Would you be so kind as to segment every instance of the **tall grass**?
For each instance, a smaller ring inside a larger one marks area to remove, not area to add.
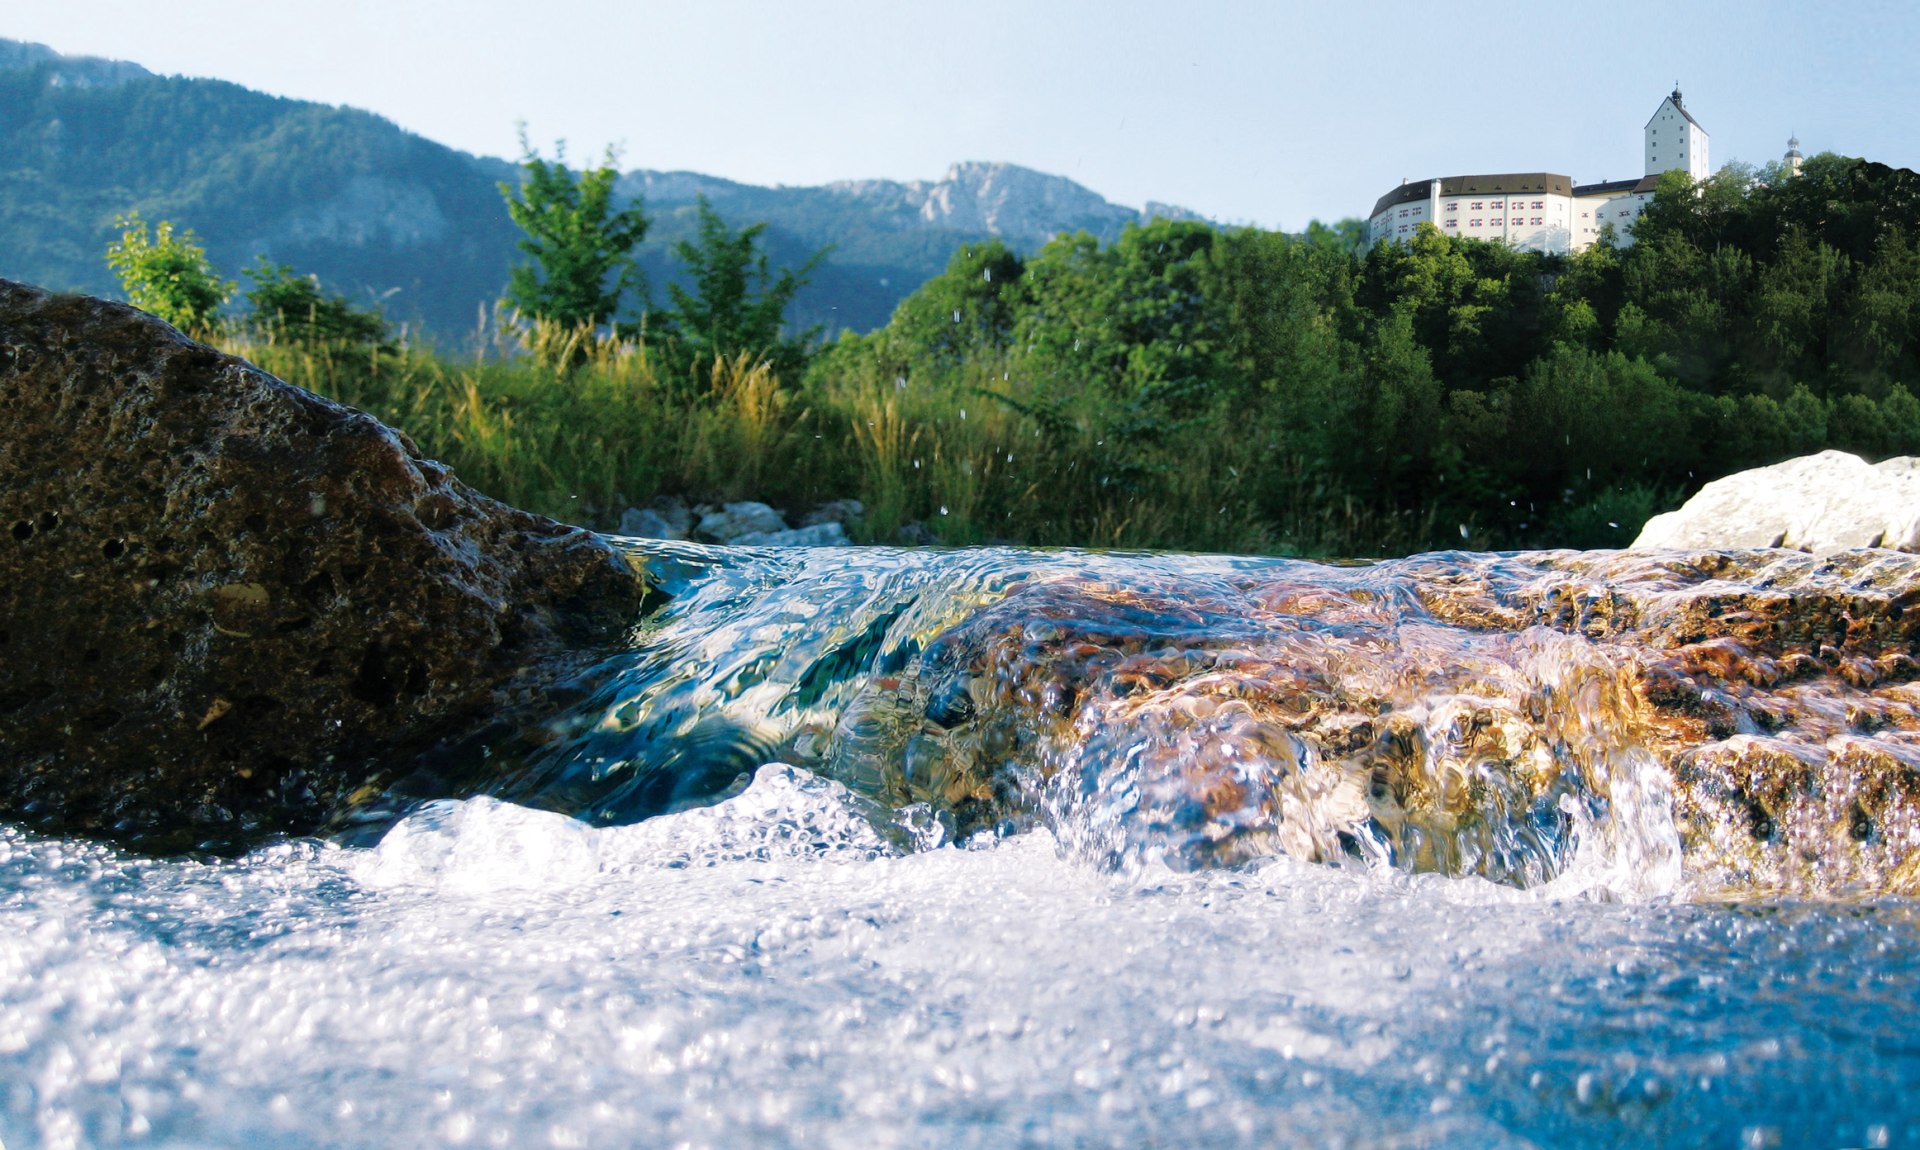
[[[1023,402],[1020,384],[983,370],[967,385],[942,388],[814,373],[805,381],[784,380],[751,354],[719,359],[692,380],[666,380],[643,344],[536,328],[523,339],[533,353],[502,354],[500,339],[484,334],[468,355],[455,357],[420,348],[384,349],[232,337],[227,347],[286,380],[367,411],[403,432],[467,483],[506,502],[589,527],[611,529],[624,509],[665,493],[696,503],[754,498],[794,514],[831,499],[858,498],[868,510],[853,532],[864,541],[890,542],[904,524],[922,523],[944,544],[1004,543],[1238,551],[1340,549],[1337,529],[1282,539],[1263,519],[1250,492],[1265,462],[1226,409],[1208,414],[1168,443],[1124,454],[1107,440],[1103,415],[1093,400],[1043,417]]]

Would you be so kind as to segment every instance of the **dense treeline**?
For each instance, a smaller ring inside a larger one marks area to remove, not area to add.
[[[1821,155],[1796,177],[1731,168],[1699,186],[1670,175],[1624,248],[1608,242],[1566,259],[1421,231],[1407,243],[1360,247],[1353,223],[1296,236],[1159,220],[1108,243],[1064,235],[1027,260],[996,242],[964,248],[878,330],[810,350],[760,322],[758,343],[714,341],[711,364],[691,363],[669,336],[624,340],[547,327],[545,339],[585,339],[576,353],[520,355],[511,329],[473,359],[315,334],[316,300],[253,299],[255,312],[282,317],[244,337],[247,351],[290,378],[365,407],[403,428],[482,489],[519,504],[605,528],[655,494],[768,501],[789,510],[848,496],[867,503],[864,538],[883,542],[917,522],[944,541],[1133,546],[1362,556],[1444,547],[1608,546],[1629,542],[1643,520],[1720,474],[1831,446],[1875,456],[1920,452],[1920,177],[1909,171]],[[711,254],[751,257],[751,233],[717,228]],[[250,292],[311,290],[283,275]],[[714,291],[744,317],[754,297]]]
[[[1313,553],[1374,554],[1437,547],[1599,546],[1629,542],[1642,520],[1714,476],[1830,446],[1876,456],[1920,450],[1920,176],[1826,154],[1797,176],[1732,167],[1695,187],[1683,172],[1667,175],[1626,248],[1605,242],[1571,258],[1525,253],[1424,228],[1408,242],[1356,251],[1328,228],[1306,238],[1156,221],[1103,248],[1086,236],[1062,237],[1025,262],[997,244],[969,249],[902,305],[886,329],[838,342],[815,361],[806,387],[821,396],[868,392],[914,433],[973,467],[963,536],[1201,546],[1262,546]],[[954,479],[907,482],[892,516],[938,521]],[[977,422],[961,431],[963,405]]]

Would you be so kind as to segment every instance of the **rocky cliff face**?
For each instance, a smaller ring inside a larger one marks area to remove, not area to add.
[[[122,304],[49,294],[0,279],[0,787],[0,814],[51,828],[105,834],[160,848],[254,841],[273,831],[311,831],[423,767],[423,754],[442,749],[433,771],[460,771],[486,751],[459,743],[486,728],[503,747],[528,728],[535,739],[550,685],[620,640],[638,615],[645,587],[626,559],[595,536],[481,497],[373,418],[294,388]]]
[[[1116,234],[1125,223],[1141,222],[1155,214],[1171,218],[1198,219],[1191,211],[1154,203],[1148,213],[1113,204],[1072,180],[1005,163],[966,162],[953,165],[941,180],[901,182],[876,180],[842,182],[826,185],[830,192],[881,205],[897,204],[924,226],[964,232],[977,232],[1000,237],[1019,250],[1034,250],[1061,232],[1084,230],[1107,239]]]

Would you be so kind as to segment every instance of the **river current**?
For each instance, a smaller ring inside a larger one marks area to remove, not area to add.
[[[233,859],[158,859],[0,825],[0,1145],[31,1147],[791,1146],[1887,1147],[1920,1145],[1920,904],[1882,893],[1756,894],[1682,864],[1671,795],[1651,761],[1605,723],[1544,719],[1539,783],[1475,791],[1446,818],[1364,816],[1305,744],[1261,736],[1292,779],[1266,803],[1300,833],[1256,828],[1247,777],[1221,801],[1216,756],[1255,745],[1237,704],[1194,692],[1045,726],[1060,707],[1051,690],[1127,619],[1158,663],[1223,634],[1270,645],[1299,639],[1223,606],[1248,582],[1328,581],[1369,602],[1393,599],[1365,570],[1263,560],[1009,552],[741,551],[630,543],[668,599],[637,627],[632,648],[582,679],[537,740],[511,749],[476,797],[386,804],[331,838],[282,842]],[[1018,608],[1010,624],[1033,651],[1002,695],[947,673],[956,623]],[[1592,651],[1539,634],[1500,654],[1572,707],[1603,707]],[[1422,675],[1395,698],[1440,762],[1471,684]],[[1061,641],[1058,587],[1121,612]],[[1272,665],[1217,649],[1190,676],[1273,675]],[[1437,641],[1423,622],[1396,617],[1388,629],[1402,648]],[[1168,790],[1198,777],[1208,798],[1183,805]],[[1367,619],[1342,625],[1372,649]],[[1021,769],[979,778],[983,760]]]

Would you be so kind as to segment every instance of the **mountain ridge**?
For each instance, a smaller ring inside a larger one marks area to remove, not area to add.
[[[365,110],[274,96],[220,80],[157,75],[136,63],[62,54],[47,46],[0,39],[0,276],[107,295],[115,288],[101,257],[116,215],[129,210],[194,229],[225,274],[236,275],[257,253],[293,266],[356,298],[381,299],[393,317],[421,321],[443,337],[467,328],[503,288],[518,234],[505,214],[496,185],[519,177],[518,164],[450,149]],[[1142,210],[1114,204],[1070,179],[1006,163],[956,162],[940,180],[844,180],[816,186],[760,186],[692,172],[633,169],[618,178],[617,193],[641,198],[653,227],[637,255],[656,289],[676,276],[672,244],[694,236],[701,195],[734,227],[765,222],[765,247],[774,265],[798,266],[823,246],[832,249],[792,308],[794,326],[864,330],[884,323],[900,299],[940,270],[960,246],[996,238],[1029,253],[1060,232],[1088,231],[1106,241],[1153,214],[1199,220],[1196,214],[1154,203]]]

